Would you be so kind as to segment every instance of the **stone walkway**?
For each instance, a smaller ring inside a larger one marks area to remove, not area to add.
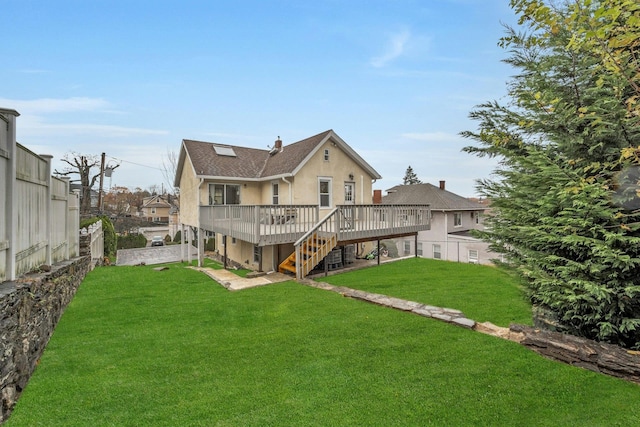
[[[270,284],[294,280],[292,277],[281,273],[274,272],[255,277],[247,278],[240,277],[232,271],[221,269],[214,269],[207,267],[186,267],[205,273],[214,280],[227,289],[231,291],[236,291]]]

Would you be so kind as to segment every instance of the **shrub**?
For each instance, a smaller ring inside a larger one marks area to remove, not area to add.
[[[117,248],[122,249],[141,248],[146,247],[147,243],[147,238],[142,234],[131,234],[123,236],[119,236],[117,242]]]
[[[80,223],[80,229],[88,227],[90,225],[102,220],[102,227],[104,235],[104,256],[115,256],[117,248],[117,235],[114,228],[113,224],[108,216],[103,215],[83,220]]]

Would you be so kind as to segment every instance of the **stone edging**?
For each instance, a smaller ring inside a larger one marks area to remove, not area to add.
[[[346,297],[367,301],[375,304],[392,308],[404,311],[408,311],[424,317],[429,317],[469,329],[474,329],[476,322],[465,317],[463,313],[459,310],[448,308],[443,308],[405,300],[380,294],[371,293],[344,287],[340,287],[321,282],[317,282],[305,279],[299,282],[305,285],[338,293]]]

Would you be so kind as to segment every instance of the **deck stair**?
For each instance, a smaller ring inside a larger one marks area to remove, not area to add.
[[[296,250],[279,265],[279,272],[284,273],[292,273],[297,275],[297,268],[300,267],[305,274],[312,270],[329,253],[337,246],[337,236],[334,234],[324,236],[320,236],[317,232],[307,238],[300,246],[299,252]],[[298,267],[298,257],[297,252],[302,260]]]

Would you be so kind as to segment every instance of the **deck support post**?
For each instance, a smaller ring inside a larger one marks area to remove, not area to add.
[[[414,241],[415,255],[416,259],[418,256],[417,248],[418,242],[418,234],[416,233],[414,237]]]
[[[380,239],[378,239],[377,242],[377,265],[380,265]]]
[[[227,237],[229,237],[225,235],[224,237],[223,235],[224,247],[224,256],[223,254],[224,262],[224,268],[226,271],[227,267],[227,245],[228,241]]]
[[[326,256],[323,260],[323,265],[325,277],[329,276],[328,275],[328,263],[326,261]]]
[[[198,268],[203,266],[204,256],[204,244],[205,240],[204,231],[206,231],[202,228],[198,228],[197,232],[198,238],[197,244],[198,246],[198,257],[197,264]]]

